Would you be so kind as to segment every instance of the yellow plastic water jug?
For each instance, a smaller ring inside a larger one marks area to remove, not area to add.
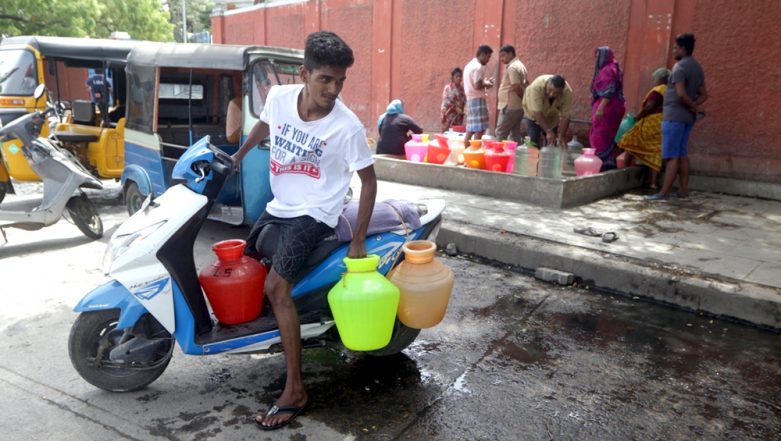
[[[401,295],[398,308],[398,318],[405,325],[411,328],[421,329],[434,326],[440,322],[444,317],[451,294],[454,282],[454,276],[452,270],[435,258],[436,246],[433,242],[426,240],[418,240],[406,243],[403,247],[405,258],[394,271],[390,279],[399,289]]]
[[[341,340],[348,349],[359,351],[368,351],[380,349],[388,345],[392,335],[400,295],[397,287],[376,270],[379,260],[378,255],[370,255],[365,258],[353,259],[347,258],[343,260],[348,270],[341,279],[329,292],[328,300]]]

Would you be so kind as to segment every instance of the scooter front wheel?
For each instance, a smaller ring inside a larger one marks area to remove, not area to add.
[[[103,235],[103,226],[102,221],[94,205],[83,192],[82,195],[71,197],[66,206],[73,222],[81,232],[91,239],[100,239]]]
[[[109,356],[112,350],[119,345],[127,342],[133,336],[115,328],[119,319],[119,309],[82,312],[73,324],[69,337],[68,347],[71,363],[82,378],[96,387],[113,392],[127,392],[142,389],[154,381],[164,372],[172,357],[174,342],[169,333],[153,318],[145,327],[151,337],[168,340],[168,344],[162,346],[142,362],[124,362],[112,361]]]

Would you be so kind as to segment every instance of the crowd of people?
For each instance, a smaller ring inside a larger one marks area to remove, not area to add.
[[[602,171],[615,168],[617,158],[622,151],[627,152],[634,162],[643,164],[651,169],[649,187],[657,190],[657,177],[662,168],[666,169],[665,180],[660,191],[648,197],[653,200],[687,196],[689,164],[687,146],[693,123],[704,114],[699,109],[707,98],[702,68],[693,57],[695,38],[691,33],[677,35],[672,51],[676,61],[672,71],[663,66],[653,72],[654,86],[646,94],[636,116],[626,113],[622,70],[612,49],[608,46],[596,47],[594,75],[590,85],[591,103],[591,120],[589,144],[603,162]],[[498,87],[496,139],[522,142],[522,125],[531,143],[538,148],[547,145],[565,146],[573,99],[573,89],[561,74],[542,74],[531,80],[514,47],[508,44],[499,49],[499,62],[506,67]],[[489,74],[487,67],[494,51],[489,45],[479,45],[474,58],[462,68],[454,68],[442,93],[440,128],[443,132],[456,127],[463,128],[465,147],[473,139],[481,139],[489,128],[488,92],[495,86],[495,78]],[[378,122],[380,138],[377,152],[402,155],[410,133],[422,133],[422,128],[408,115],[404,114],[400,100],[394,100]],[[635,124],[618,138],[619,127],[626,116]],[[678,193],[670,192],[676,176],[680,180]]]

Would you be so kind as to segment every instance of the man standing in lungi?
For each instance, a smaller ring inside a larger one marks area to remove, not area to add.
[[[487,95],[486,91],[493,86],[494,79],[486,77],[486,66],[491,57],[493,50],[487,45],[480,45],[477,50],[475,58],[470,61],[464,68],[464,88],[467,99],[466,108],[466,122],[465,147],[469,147],[469,142],[473,135],[476,140],[481,139],[489,124],[489,117],[486,97]]]

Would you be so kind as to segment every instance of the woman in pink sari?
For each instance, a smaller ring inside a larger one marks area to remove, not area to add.
[[[445,86],[442,94],[441,115],[441,126],[443,132],[447,131],[450,127],[463,124],[464,116],[464,107],[466,102],[466,98],[463,83],[463,74],[461,69],[457,67],[451,73],[451,82]]]
[[[592,121],[589,137],[590,146],[596,149],[596,153],[603,161],[602,171],[615,168],[615,159],[617,155],[617,150],[614,140],[625,111],[625,102],[623,92],[623,75],[619,65],[615,60],[613,51],[608,46],[603,46],[596,49],[595,54],[596,61],[595,74],[591,84],[592,104]]]

